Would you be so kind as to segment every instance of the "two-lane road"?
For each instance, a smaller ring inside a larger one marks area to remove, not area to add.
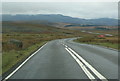
[[[118,51],[111,50],[104,48],[92,45],[82,44],[76,43],[72,41],[73,39],[74,38],[70,38],[68,39],[54,40],[49,42],[43,47],[23,65],[17,70],[12,74],[10,75],[9,76],[10,79],[95,79],[93,78],[98,79],[118,79]]]

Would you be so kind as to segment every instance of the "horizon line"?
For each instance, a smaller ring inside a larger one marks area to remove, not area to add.
[[[13,14],[5,13],[7,14],[0,13],[0,15],[9,15],[13,16],[18,15],[34,15],[32,16],[39,15],[59,15],[66,16],[74,18],[85,19],[100,19],[104,18],[113,19],[120,19],[118,18],[106,17],[93,18],[88,18],[78,17],[72,16],[61,14],[56,14],[58,13],[54,14],[48,14],[50,13],[46,14],[39,14],[41,13],[37,14],[29,14],[21,13]]]

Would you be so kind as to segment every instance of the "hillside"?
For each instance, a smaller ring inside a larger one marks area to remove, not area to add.
[[[55,22],[60,23],[68,23],[81,24],[96,25],[102,25],[113,26],[117,26],[118,24],[118,20],[117,19],[107,18],[92,19],[88,19],[76,18],[68,16],[66,16],[59,14],[39,14],[37,15],[2,15],[3,22],[4,21],[45,21],[52,22],[57,23]]]
[[[48,25],[35,23],[29,22],[14,21],[3,21],[2,24],[2,29],[3,31],[1,32],[6,33],[40,33],[38,34],[43,33],[63,33],[66,32],[64,33],[71,32],[69,29],[69,31],[64,29],[58,28]]]

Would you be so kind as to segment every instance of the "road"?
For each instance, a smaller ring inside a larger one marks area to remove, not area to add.
[[[33,56],[28,60],[17,70],[12,74],[8,77],[11,79],[89,79],[91,80],[95,78],[96,79],[102,79],[100,80],[107,79],[118,79],[118,51],[112,50],[106,48],[93,45],[84,44],[76,43],[72,41],[75,38],[70,38],[66,39],[54,40],[49,42],[45,45]],[[105,80],[103,81],[108,81],[106,80]]]

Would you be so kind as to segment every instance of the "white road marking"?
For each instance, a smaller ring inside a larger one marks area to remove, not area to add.
[[[44,47],[47,43],[45,44],[35,52],[30,56],[18,67],[10,74],[2,81],[6,81],[8,79],[20,69],[27,61],[31,58]]]
[[[104,81],[109,81],[101,74],[94,68],[85,60],[83,58],[70,48],[67,49],[69,50],[79,58],[91,71],[100,79]]]
[[[65,48],[76,61],[85,73],[88,77],[88,78],[92,80],[96,78],[88,71],[88,70],[82,62],[70,51],[69,52],[68,48]]]
[[[62,45],[65,46],[65,44]]]
[[[69,46],[65,45],[66,48]]]
[[[68,46],[63,43],[63,47],[64,45],[67,49]]]
[[[99,79],[107,79],[102,75],[94,68],[86,61],[79,55],[74,51],[70,48],[67,49],[71,50],[83,63],[96,75]]]

